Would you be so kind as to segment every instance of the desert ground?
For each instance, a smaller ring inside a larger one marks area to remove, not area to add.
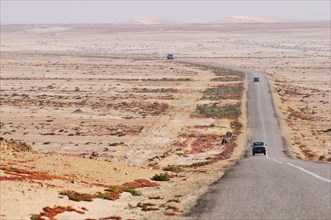
[[[1,25],[1,146],[0,151],[1,219],[156,219],[181,218],[204,192],[243,156],[247,146],[246,91],[248,81],[243,72],[194,64],[200,61],[257,70],[265,73],[270,83],[284,138],[287,142],[289,154],[293,157],[327,163],[331,161],[330,138],[330,36],[328,22],[284,22],[280,23],[170,24],[22,25]],[[174,53],[174,61],[166,61],[166,53]],[[225,137],[226,132],[232,132],[232,137]],[[220,144],[223,138],[227,139],[227,144]]]

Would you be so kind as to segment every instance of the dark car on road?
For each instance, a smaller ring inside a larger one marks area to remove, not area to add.
[[[173,60],[174,59],[174,55],[172,53],[168,53],[170,54],[167,54],[167,60]]]
[[[266,155],[266,146],[267,146],[264,142],[260,141],[256,142],[253,142],[252,147],[252,153],[254,157],[256,153],[264,153],[262,154]]]
[[[259,82],[259,77],[255,76],[253,80],[255,82]]]

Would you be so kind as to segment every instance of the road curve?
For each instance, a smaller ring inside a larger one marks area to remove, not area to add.
[[[271,93],[267,80],[263,74],[258,72],[236,68],[231,68],[246,72],[248,80],[248,126],[250,137],[248,138],[250,143],[255,140],[260,140],[264,141],[268,144],[267,155],[259,154],[252,156],[250,147],[248,145],[244,158],[235,165],[200,198],[197,203],[187,215],[188,219],[331,219],[331,164],[325,164],[292,159],[285,155],[285,149],[276,113],[273,105]],[[196,64],[207,65],[215,67],[224,67],[226,66],[204,63],[194,63]],[[260,82],[253,82],[254,75],[260,77]]]

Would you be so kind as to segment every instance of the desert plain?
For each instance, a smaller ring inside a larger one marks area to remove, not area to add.
[[[159,24],[139,21],[131,24],[1,25],[1,144],[0,153],[1,219],[182,219],[201,195],[245,154],[248,143],[247,113],[246,106],[247,98],[246,91],[249,81],[244,72],[210,67],[206,63],[235,67],[263,72],[268,78],[287,149],[287,154],[294,158],[325,163],[331,163],[330,138],[330,31],[328,22],[242,22],[203,24]],[[174,53],[174,60],[166,60],[167,53]],[[232,137],[226,137],[226,132],[232,132]],[[228,141],[222,145],[223,137]]]

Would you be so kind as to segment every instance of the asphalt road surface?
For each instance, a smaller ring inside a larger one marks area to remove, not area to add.
[[[277,117],[272,103],[272,99],[267,80],[262,73],[251,71],[245,71],[249,82],[248,89],[248,114],[249,144],[253,141],[263,141],[268,145],[267,150],[267,155],[260,154],[252,155],[251,147],[247,146],[245,157],[234,166],[199,199],[197,204],[188,215],[190,219],[309,219],[331,219],[331,165],[293,159],[289,158],[284,152],[285,149],[280,130]],[[260,82],[253,82],[254,75],[260,77]],[[211,65],[215,67],[221,67],[223,66]],[[208,65],[205,62],[200,64]]]

